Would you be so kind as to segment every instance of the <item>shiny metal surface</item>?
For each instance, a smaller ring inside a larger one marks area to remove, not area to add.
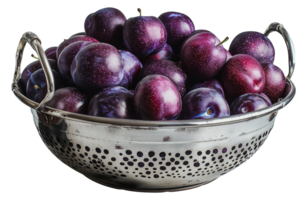
[[[273,128],[278,110],[287,105],[293,98],[295,94],[295,87],[290,79],[292,74],[286,79],[291,88],[287,97],[267,108],[246,114],[206,120],[185,120],[163,121],[127,120],[89,116],[71,113],[46,107],[42,103],[39,105],[22,95],[17,85],[20,75],[20,64],[25,43],[29,42],[44,61],[45,57],[39,41],[34,34],[26,33],[32,37],[22,39],[19,45],[16,56],[17,61],[12,89],[17,98],[30,107],[36,127],[41,138],[48,148],[57,158],[70,167],[96,182],[116,188],[138,191],[174,191],[192,188],[210,182],[236,168],[246,161],[261,147]],[[43,69],[51,75],[49,66],[42,62]],[[49,96],[45,102],[52,96],[53,89],[51,86]],[[52,77],[49,84],[53,85]],[[42,110],[36,110],[39,106]],[[293,43],[289,42],[290,48]]]

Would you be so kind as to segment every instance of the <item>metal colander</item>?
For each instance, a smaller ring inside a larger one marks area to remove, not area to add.
[[[47,147],[57,158],[70,167],[94,181],[111,187],[137,191],[148,191],[153,192],[182,190],[196,187],[210,182],[238,167],[253,155],[263,144],[272,130],[277,112],[291,101],[295,94],[295,87],[290,79],[294,71],[294,53],[293,44],[286,30],[281,24],[272,23],[266,31],[266,35],[273,31],[279,32],[284,38],[288,48],[290,69],[287,81],[290,90],[287,96],[271,106],[264,109],[244,114],[206,120],[145,121],[141,120],[129,120],[97,117],[66,112],[45,106],[52,98],[54,94],[54,83],[50,67],[45,54],[40,44],[40,40],[35,34],[28,32],[23,35],[17,50],[16,61],[16,69],[13,82],[12,89],[17,98],[30,107],[32,112],[35,125],[43,141]],[[48,92],[44,100],[39,104],[30,100],[21,93],[18,86],[18,81],[20,77],[20,68],[23,50],[27,41],[39,55],[47,80]]]

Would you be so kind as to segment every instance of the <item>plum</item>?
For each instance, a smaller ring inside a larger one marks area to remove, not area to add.
[[[43,69],[38,69],[40,70],[35,71],[30,77],[27,83],[26,92],[26,96],[30,99],[38,103],[40,103],[45,97],[47,93],[47,87],[46,78]],[[52,72],[54,79],[55,90],[65,87],[66,85],[65,81],[63,79],[57,71],[52,70]]]
[[[166,42],[167,38],[167,32],[165,27],[161,21],[157,18],[152,16],[142,16],[139,8],[140,16],[136,17],[130,18],[125,22],[123,32],[124,37],[124,41],[126,48],[140,59],[149,55],[154,54],[158,52],[162,49]]]
[[[46,48],[45,53],[48,59],[52,59],[57,61],[56,52],[58,47],[51,47],[47,49]]]
[[[129,90],[134,89],[137,81],[138,75],[141,70],[143,67],[143,66],[139,59],[134,55],[130,52],[123,50],[119,50],[120,53],[122,57],[123,68],[123,72],[124,72],[123,78],[119,85]]]
[[[77,36],[85,36],[87,34],[84,32],[81,32],[77,33],[69,37],[70,38]]]
[[[272,103],[275,103],[282,95],[286,86],[286,80],[284,75],[281,69],[274,65],[270,63],[264,63],[260,64],[262,65],[264,71],[265,77],[265,86],[263,90],[263,94],[264,92],[270,99]]]
[[[185,71],[195,79],[200,81],[205,80],[211,78],[217,74],[222,68],[226,61],[227,56],[224,48],[221,44],[227,40],[227,38],[221,43],[218,38],[213,34],[209,32],[205,32],[203,33],[199,33],[193,36],[186,41],[182,48],[181,52],[181,56],[182,66]]]
[[[194,90],[193,90],[185,95],[182,101],[182,106],[181,119],[207,119],[220,117],[229,116],[230,114],[229,106],[227,102],[223,96],[215,90],[210,88],[199,88]]]
[[[245,32],[241,33],[234,38],[230,45],[229,50],[229,51],[233,56],[239,54],[247,54],[253,57],[261,63],[273,63],[275,55],[275,51],[273,46],[270,40],[264,34],[257,32],[251,31],[247,31],[249,32]]]
[[[107,43],[117,47],[123,43],[123,27],[126,20],[126,18],[124,14],[119,10],[115,8],[107,7],[109,8],[104,8],[97,11],[96,12],[89,15],[88,16],[85,21],[84,26],[86,34],[87,35],[97,39],[99,41],[103,43]]]
[[[57,60],[63,50],[70,44],[78,41],[86,41],[98,43],[100,42],[94,38],[93,38],[89,36],[80,35],[73,37],[63,41],[58,47],[56,53]]]
[[[267,100],[266,98],[259,94],[252,93],[248,93],[240,96],[233,101],[230,106],[230,111],[231,115],[242,114],[262,109],[267,107],[271,105],[270,104]]]
[[[180,114],[182,106],[181,97],[179,92],[177,88],[171,80],[165,76],[161,75],[149,75],[140,81],[135,90],[133,102],[134,102],[134,108],[137,115],[139,119],[148,120],[174,120],[178,118]]]
[[[178,51],[179,55],[180,55],[182,48],[186,41],[193,36],[199,33],[201,33],[210,32],[210,31],[202,29],[198,30],[194,30],[192,33],[191,31],[191,34],[187,37],[185,39],[181,44],[179,49],[179,53]]]
[[[71,75],[70,69],[72,64],[73,60],[79,51],[87,46],[91,44],[93,44],[93,42],[79,41],[78,41],[68,45],[62,52],[59,57],[57,62],[59,71],[62,77],[66,80],[70,82],[73,82]]]
[[[162,49],[157,53],[156,54],[150,55],[146,57],[141,59],[143,65],[144,65],[154,60],[162,60],[160,59],[168,60],[172,60],[173,58],[174,53],[171,46],[170,46],[166,43]]]
[[[28,80],[33,73],[38,70],[43,68],[42,67],[41,64],[39,60],[38,60],[31,63],[25,68],[21,74],[21,77],[19,81],[20,83],[21,89],[24,91],[26,91],[27,84]],[[48,59],[49,64],[52,70],[58,71],[58,68],[56,60],[50,59]]]
[[[133,107],[133,94],[125,88],[124,88],[120,86],[114,86],[112,87],[104,88],[102,91],[97,94],[92,98],[88,107],[88,114],[93,116],[97,116],[113,118],[130,119],[136,119],[136,115],[134,110]]]
[[[123,73],[122,57],[118,50],[113,46],[109,44],[103,43],[95,43],[89,45],[81,50],[79,52],[75,57],[73,62],[71,66],[71,74],[74,82],[80,89],[89,93],[95,93],[100,91],[101,89],[112,86],[119,85],[123,78],[124,71]]]
[[[53,99],[46,105],[53,108],[70,112],[82,114],[86,114],[87,112],[87,107],[89,102],[89,98],[79,89],[74,87],[67,87],[56,90]]]
[[[154,60],[145,65],[141,71],[139,76],[139,80],[140,80],[149,75],[158,74],[163,75],[169,78],[176,86],[182,97],[185,95],[186,91],[185,84],[187,77],[186,73],[184,71],[179,65],[172,61],[166,60]]]
[[[174,52],[179,53],[180,46],[181,44],[195,29],[194,25],[191,19],[186,15],[182,13],[174,12],[168,12],[161,14],[158,18],[161,20],[165,27],[167,31],[167,41],[174,51]]]
[[[269,105],[272,105],[272,102],[271,101],[267,95],[263,93],[260,93],[260,95],[266,99],[269,103]]]
[[[265,76],[262,67],[258,61],[254,58],[248,55],[244,54],[238,54],[229,59],[221,71],[221,75],[220,80],[224,90],[226,98],[229,102],[231,102],[238,97],[246,93],[260,93],[263,91],[265,84]]]
[[[223,89],[219,81],[213,78],[209,79],[195,84],[188,90],[191,91],[195,89],[203,87],[208,88],[214,89],[219,93],[225,98],[224,90]]]

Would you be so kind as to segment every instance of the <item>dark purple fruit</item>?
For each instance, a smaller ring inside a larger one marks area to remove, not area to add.
[[[240,54],[232,57],[228,61],[223,68],[220,79],[222,85],[225,93],[226,99],[231,102],[238,97],[244,94],[249,93],[256,93],[260,94],[263,90],[265,85],[265,76],[262,67],[258,61],[252,57],[248,55],[244,54]]]
[[[272,105],[272,103],[268,96],[266,94],[262,93],[259,94],[266,99],[268,101],[269,105]]]
[[[87,35],[92,37],[103,43],[107,43],[117,47],[123,43],[123,27],[126,20],[126,18],[123,13],[119,10],[115,8],[109,8],[111,7],[107,8],[104,8],[99,10],[94,13],[91,14],[86,18],[84,26],[86,34]]]
[[[123,72],[124,72],[123,78],[119,85],[129,90],[134,89],[137,82],[138,75],[141,70],[143,67],[142,63],[140,61],[136,56],[129,52],[124,50],[119,50],[120,53],[122,57],[123,68]]]
[[[284,75],[281,69],[274,65],[270,63],[264,63],[260,64],[262,65],[264,71],[265,77],[265,86],[263,90],[263,94],[264,93],[270,98],[271,102],[275,103],[282,95],[286,86],[286,80]]]
[[[185,37],[185,39],[181,44],[179,49],[179,53],[178,51],[179,55],[180,55],[182,48],[186,41],[193,36],[199,33],[202,33],[209,32],[211,31],[200,29],[202,30],[195,30],[192,32],[191,33],[186,39]]]
[[[88,97],[82,92],[77,88],[71,87],[67,87],[65,88],[57,89],[53,98],[48,104],[47,106],[57,109],[62,110],[69,112],[77,113],[82,114],[86,114],[87,112],[87,108],[89,101]]]
[[[271,105],[270,104],[266,99],[266,98],[260,95],[261,94],[248,93],[240,96],[232,102],[230,106],[231,114],[231,115],[242,114],[262,109],[267,107]]]
[[[222,68],[226,61],[227,56],[224,48],[221,44],[229,38],[227,38],[221,43],[217,37],[213,34],[209,32],[205,32],[203,33],[199,33],[188,39],[183,46],[181,52],[181,56],[182,66],[185,71],[195,79],[199,81],[205,80],[211,78],[217,74]]]
[[[161,20],[165,27],[167,31],[167,41],[174,51],[174,52],[179,53],[180,46],[181,44],[195,29],[194,25],[191,19],[186,15],[182,13],[174,12],[167,12],[160,15],[159,18]]]
[[[57,61],[56,52],[58,47],[51,47],[47,49],[46,48],[45,53],[48,59],[52,59]]]
[[[188,90],[191,91],[195,89],[203,87],[208,88],[214,89],[219,93],[225,98],[224,90],[223,89],[219,81],[215,79],[211,78],[211,79],[206,80],[195,84]]]
[[[139,119],[148,120],[174,120],[178,118],[180,114],[182,105],[181,104],[181,98],[180,94],[177,89],[177,88],[171,80],[164,76],[160,75],[149,75],[140,81],[136,88],[134,95],[134,108],[137,115]]]
[[[149,55],[157,53],[162,49],[166,42],[167,38],[167,32],[164,25],[158,18],[151,16],[141,16],[141,11],[139,8],[140,16],[131,18],[128,19],[125,23],[123,31],[124,37],[124,42],[127,49],[139,58],[143,58]]]
[[[221,117],[229,116],[230,112],[229,107],[227,102],[222,95],[215,90],[210,88],[199,88],[194,90],[193,90],[185,95],[182,101],[182,106],[181,119],[207,119]]]
[[[104,88],[118,85],[122,81],[123,75],[123,70],[122,59],[121,55],[117,49],[113,46],[105,43],[91,44],[81,50],[76,56],[71,67],[71,73],[73,80],[78,87],[84,91],[91,93],[95,93],[100,91]]]
[[[95,44],[92,42],[78,41],[70,44],[63,50],[58,59],[58,68],[61,75],[64,79],[68,81],[73,82],[71,75],[70,69],[72,64],[73,60],[79,51],[87,46],[91,44]]]
[[[120,86],[115,86],[107,88],[106,88],[97,94],[92,98],[88,107],[88,114],[94,116],[98,116],[111,118],[132,119],[136,119],[135,110],[134,112],[133,105],[133,94],[125,88],[124,88]]]
[[[282,98],[286,98],[288,95],[291,89],[290,85],[289,85],[287,82],[283,93]]]
[[[47,93],[47,87],[46,78],[43,69],[38,69],[40,70],[35,71],[30,77],[27,83],[26,94],[28,98],[38,103],[40,103],[45,97]],[[57,71],[52,70],[52,72],[54,79],[55,90],[65,87],[66,85],[65,81],[63,79]]]
[[[155,60],[146,64],[143,68],[140,73],[139,80],[140,80],[149,75],[158,74],[163,75],[169,78],[176,86],[182,97],[185,95],[186,91],[185,84],[187,77],[186,73],[184,71],[179,65],[172,61],[166,60]]]
[[[89,36],[85,36],[79,35],[80,36],[76,36],[63,41],[58,47],[56,53],[56,58],[57,56],[57,60],[63,50],[70,44],[78,41],[87,41],[97,43],[99,43],[99,41],[94,38],[93,38]]]
[[[77,36],[85,36],[87,34],[84,32],[80,32],[75,34],[71,36],[69,37],[71,38]]]
[[[147,56],[147,57],[141,59],[141,60],[143,64],[144,65],[154,60],[162,60],[160,59],[168,60],[172,60],[174,53],[171,47],[172,46],[170,46],[166,43],[162,49],[162,50],[155,54]]]
[[[21,77],[19,81],[23,91],[26,91],[27,84],[28,80],[33,73],[38,70],[43,68],[42,67],[41,64],[39,60],[38,60],[29,64],[23,71],[21,75]],[[56,60],[50,59],[48,59],[48,61],[52,70],[58,71],[57,63]]]
[[[230,45],[229,50],[229,51],[233,56],[239,54],[247,54],[253,57],[261,63],[273,63],[275,55],[275,51],[273,46],[270,40],[263,34],[258,32],[248,31],[249,32],[245,32],[241,33],[235,37]]]

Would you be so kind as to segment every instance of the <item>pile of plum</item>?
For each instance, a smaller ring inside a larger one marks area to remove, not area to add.
[[[87,16],[84,24],[85,32],[78,33],[65,40],[56,47],[51,47],[45,51],[54,77],[56,91],[53,99],[47,104],[50,107],[76,113],[112,118],[154,120],[201,119],[213,118],[245,113],[265,108],[285,96],[286,86],[286,80],[282,71],[273,64],[275,53],[273,45],[266,36],[258,32],[244,32],[236,36],[233,40],[228,51],[223,47],[223,43],[227,41],[228,37],[221,42],[213,33],[207,30],[196,30],[192,21],[187,15],[176,12],[168,12],[161,14],[158,18],[151,16],[143,16],[138,8],[140,16],[127,19],[120,10],[113,8],[103,8]],[[28,98],[38,103],[42,101],[46,94],[46,79],[40,61],[31,62],[24,70],[20,80],[20,86]]]

